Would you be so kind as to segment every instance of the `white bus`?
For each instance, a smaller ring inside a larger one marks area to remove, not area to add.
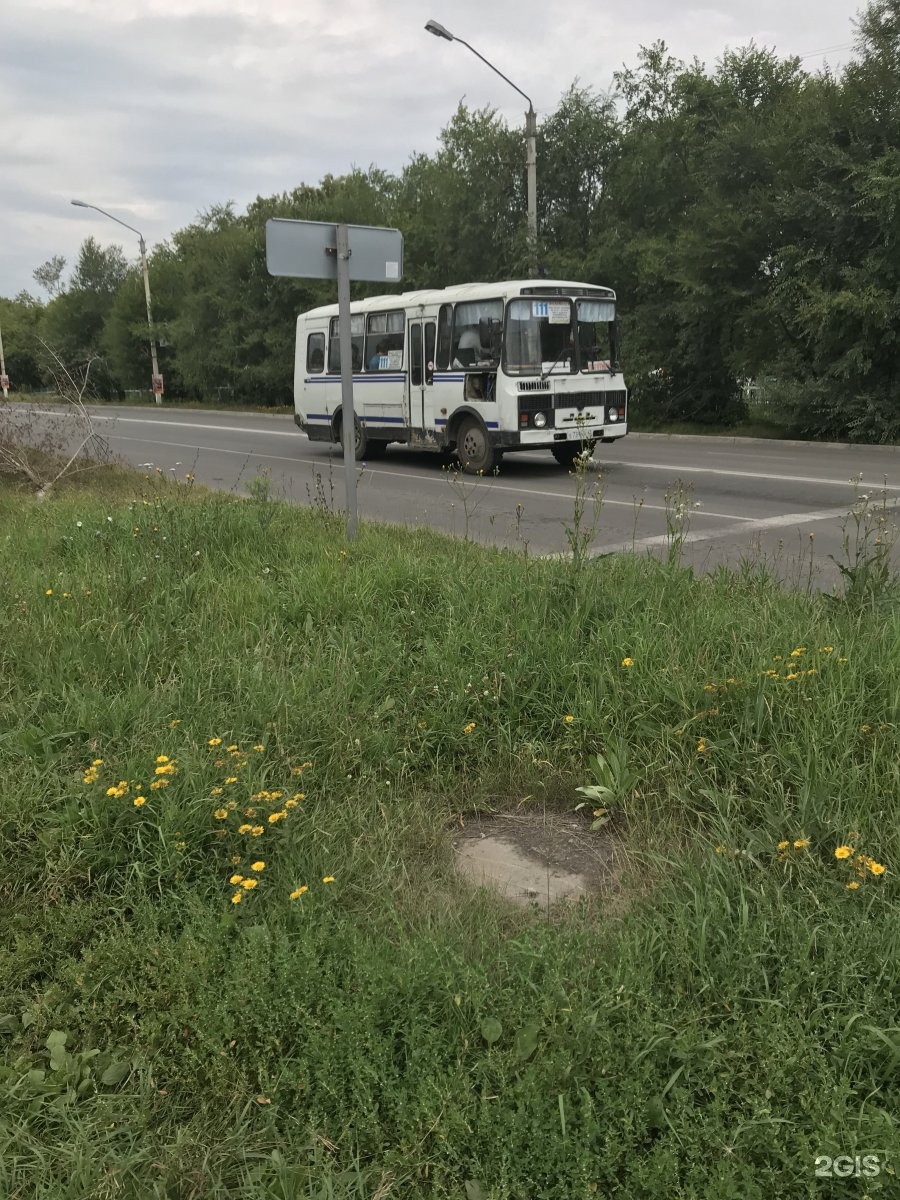
[[[363,299],[351,304],[356,459],[376,458],[394,441],[419,449],[453,451],[466,471],[490,473],[508,451],[550,450],[559,464],[569,468],[580,451],[624,436],[627,431],[627,394],[620,366],[615,294],[610,288],[570,282],[531,280],[467,285]],[[295,421],[312,441],[342,442],[340,358],[337,304],[301,313],[297,321],[294,387]]]

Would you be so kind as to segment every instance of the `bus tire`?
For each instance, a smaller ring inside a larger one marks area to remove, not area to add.
[[[354,417],[355,437],[354,457],[356,461],[363,461],[366,457],[368,448],[370,444],[364,428],[362,424],[357,417]],[[342,449],[344,442],[344,427],[343,418],[341,416],[339,430],[339,439]]]
[[[488,432],[482,422],[469,415],[461,421],[456,434],[456,457],[463,471],[472,474],[490,474],[499,466],[502,456],[501,452],[490,443]]]
[[[575,460],[583,451],[587,451],[590,456],[593,452],[596,442],[592,440],[584,443],[574,441],[562,443],[551,447],[551,453],[559,465],[570,469],[574,466]]]

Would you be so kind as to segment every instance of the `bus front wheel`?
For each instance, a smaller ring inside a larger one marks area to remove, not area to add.
[[[483,424],[474,418],[468,416],[460,423],[456,438],[456,456],[463,471],[474,474],[490,474],[498,467],[502,456],[500,451],[491,445],[487,431]]]
[[[354,449],[354,457],[356,461],[363,461],[366,457],[368,448],[370,443],[362,424],[357,417],[354,417],[355,440]],[[341,417],[339,436],[341,446],[343,447],[344,443],[344,423]]]
[[[576,458],[584,452],[589,456],[593,453],[595,444],[592,440],[584,443],[573,441],[551,446],[551,452],[558,464],[570,469],[574,466]]]

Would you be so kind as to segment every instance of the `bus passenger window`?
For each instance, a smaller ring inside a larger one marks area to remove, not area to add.
[[[451,341],[452,307],[448,304],[443,304],[439,310],[437,337],[437,346],[435,364],[437,370],[446,370],[450,367],[451,357]]]
[[[308,374],[316,374],[324,372],[325,346],[325,333],[313,333],[308,336],[307,349],[307,359],[306,366]]]
[[[355,372],[360,371],[362,367],[365,320],[364,315],[353,315],[351,319],[351,369]],[[328,373],[339,373],[341,369],[341,362],[338,318],[331,319],[328,353]]]
[[[404,328],[405,320],[403,311],[370,314],[367,321],[365,349],[366,370],[371,372],[386,371],[396,371],[402,368],[403,362]]]

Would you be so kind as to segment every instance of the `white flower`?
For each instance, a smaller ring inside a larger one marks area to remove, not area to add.
[[[106,520],[107,520],[108,523],[112,523],[112,519],[113,520],[111,516],[107,516]]]
[[[83,522],[79,520],[79,521],[76,522],[76,527],[78,528],[82,528],[83,526]]]

